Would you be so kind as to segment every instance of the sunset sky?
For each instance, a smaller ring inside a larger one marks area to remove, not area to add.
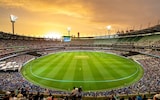
[[[77,36],[78,31],[81,36],[94,36],[103,35],[107,34],[106,26],[111,25],[111,29],[110,33],[114,34],[115,32],[123,30],[132,29],[136,29],[145,28],[157,24],[160,19],[160,0],[0,0],[0,31],[8,32],[12,32],[11,22],[10,21],[10,13],[18,17],[17,21],[15,23],[15,33],[17,34],[31,36],[46,36],[49,34],[56,34],[67,35],[68,31],[67,32],[67,27],[71,27],[70,34]]]

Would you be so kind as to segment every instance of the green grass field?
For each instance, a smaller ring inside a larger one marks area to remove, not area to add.
[[[78,51],[77,51],[74,51],[70,52],[60,52],[53,54],[48,55],[31,61],[23,66],[21,71],[23,76],[29,81],[37,85],[39,85],[46,88],[62,90],[71,90],[74,86],[77,87],[82,87],[84,91],[105,90],[117,88],[127,86],[133,83],[138,81],[143,75],[143,70],[141,66],[132,60],[112,54],[101,52]]]

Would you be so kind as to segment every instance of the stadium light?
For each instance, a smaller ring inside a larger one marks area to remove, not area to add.
[[[18,17],[11,14],[10,17],[10,18],[12,25],[12,31],[14,35],[14,25],[15,21],[19,18]]]
[[[106,26],[108,33],[109,38],[110,36],[111,25],[107,25],[109,26]]]
[[[68,36],[70,36],[71,27],[67,27],[68,32]]]

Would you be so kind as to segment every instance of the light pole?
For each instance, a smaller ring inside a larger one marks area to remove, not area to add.
[[[107,26],[106,26],[108,33],[109,38],[110,38],[110,34],[111,26],[109,25]]]
[[[15,15],[10,15],[10,19],[12,24],[12,32],[14,35],[14,24],[18,17],[14,16]]]
[[[71,27],[69,27],[67,28],[68,32],[68,36],[70,36]]]

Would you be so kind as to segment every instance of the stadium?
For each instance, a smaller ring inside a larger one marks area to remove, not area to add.
[[[130,97],[134,97],[138,95],[142,96],[145,95],[149,98],[153,98],[153,95],[160,91],[160,77],[159,73],[160,65],[160,25],[156,25],[151,27],[139,30],[133,31],[129,31],[125,33],[117,32],[117,34],[109,37],[102,36],[98,37],[64,37],[63,40],[55,40],[43,38],[32,37],[13,34],[8,33],[4,32],[0,32],[0,84],[1,98],[6,97],[5,93],[9,94],[15,92],[18,96],[18,91],[22,91],[23,95],[23,98],[28,98],[37,95],[37,92],[46,96],[52,94],[56,98],[61,100],[66,99],[71,99],[70,95],[73,88],[74,87],[83,89],[83,100],[90,100],[94,99],[98,100],[107,99],[111,99],[114,97],[126,99]]]

